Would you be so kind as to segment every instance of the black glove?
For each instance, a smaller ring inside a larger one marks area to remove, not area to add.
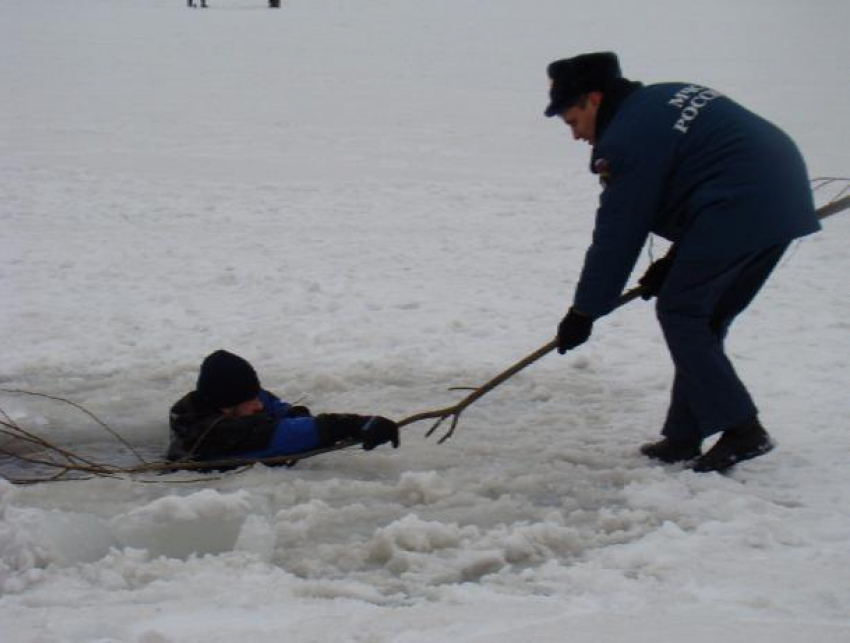
[[[657,260],[650,265],[644,274],[638,281],[639,285],[642,286],[644,291],[641,296],[644,300],[648,300],[658,295],[662,288],[675,259],[676,251],[675,246],[673,246],[663,258]]]
[[[371,450],[383,443],[391,442],[394,448],[399,448],[399,433],[397,423],[381,416],[364,416],[352,414],[321,414],[316,417],[316,426],[322,446],[331,445],[342,440],[353,438],[362,442],[364,450]]]
[[[287,412],[287,417],[295,418],[302,417],[311,417],[311,413],[308,407],[301,405],[295,406],[290,406]]]
[[[393,448],[398,448],[400,442],[398,425],[393,421],[380,416],[374,416],[368,420],[361,429],[364,450],[371,450],[384,443],[391,442]]]
[[[583,314],[570,307],[570,310],[560,323],[558,328],[557,339],[558,344],[557,349],[559,354],[563,354],[569,350],[573,349],[587,341],[591,334],[594,321],[592,317]]]

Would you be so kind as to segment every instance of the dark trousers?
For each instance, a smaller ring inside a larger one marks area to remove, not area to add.
[[[665,437],[675,440],[699,440],[733,427],[755,416],[757,409],[748,391],[737,375],[724,350],[724,341],[733,319],[749,305],[765,282],[789,244],[784,243],[725,262],[676,260],[658,297],[656,311],[675,367],[670,406],[662,431]]]

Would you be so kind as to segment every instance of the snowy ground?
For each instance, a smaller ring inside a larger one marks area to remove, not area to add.
[[[548,61],[595,48],[618,50],[627,75],[647,81],[692,80],[715,86],[776,121],[800,143],[813,175],[850,175],[848,4],[842,0],[596,3],[555,0],[291,0],[272,12],[263,0],[211,0],[208,11],[186,9],[183,0],[4,0],[0,30],[0,295],[1,387],[50,393],[82,403],[151,454],[165,444],[167,406],[192,386],[200,359],[215,348],[226,347],[252,360],[268,388],[320,411],[381,412],[398,418],[457,399],[447,387],[480,383],[550,339],[569,300],[592,224],[598,186],[586,170],[588,148],[572,142],[565,127],[543,118]],[[636,302],[600,323],[591,343],[566,357],[549,356],[468,409],[454,439],[443,446],[421,439],[427,424],[405,429],[402,449],[339,453],[306,461],[293,470],[264,469],[208,480],[181,474],[153,483],[101,480],[22,487],[0,482],[0,641],[170,643],[232,641],[474,642],[557,641],[850,641],[850,561],[848,352],[850,215],[840,215],[796,248],[733,332],[730,349],[781,448],[722,477],[651,465],[635,449],[658,432],[671,371],[650,305]],[[14,419],[60,442],[105,453],[113,446],[87,417],[61,404],[3,393],[0,407]]]

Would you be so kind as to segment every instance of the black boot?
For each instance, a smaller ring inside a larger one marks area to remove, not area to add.
[[[726,471],[738,462],[754,458],[769,452],[775,447],[769,435],[759,422],[759,418],[755,417],[743,423],[724,432],[711,449],[694,463],[693,470],[697,472]]]
[[[700,441],[684,440],[672,440],[669,438],[665,438],[657,442],[645,444],[640,447],[640,452],[647,457],[667,463],[675,463],[693,460],[701,455]]]

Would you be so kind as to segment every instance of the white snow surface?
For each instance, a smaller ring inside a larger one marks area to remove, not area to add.
[[[286,0],[278,11],[261,0],[210,0],[209,10],[188,9],[182,0],[3,0],[0,22],[0,295],[1,388],[44,392],[83,404],[151,457],[166,443],[168,406],[192,386],[202,357],[220,347],[248,357],[269,389],[321,411],[380,413],[398,418],[448,404],[464,394],[447,388],[480,384],[550,339],[569,302],[591,231],[599,186],[587,171],[588,152],[561,123],[545,118],[547,62],[584,51],[616,49],[628,76],[648,82],[679,79],[712,85],[773,120],[798,140],[813,176],[850,174],[850,48],[846,35],[850,6],[843,0],[718,0],[712,3],[533,0]],[[850,317],[850,214],[828,219],[824,231],[797,244],[729,338],[730,351],[780,448],[723,476],[652,464],[637,454],[637,445],[658,435],[672,371],[650,304],[636,302],[599,322],[591,342],[567,356],[548,356],[468,408],[449,443],[422,439],[428,422],[407,427],[400,450],[346,451],[306,460],[293,469],[259,467],[221,476],[183,473],[140,480],[101,479],[22,486],[0,481],[0,640],[5,643],[112,642],[142,643],[351,641],[356,643],[613,641],[778,642],[850,640],[850,399],[848,388]],[[59,443],[109,459],[129,456],[85,414],[60,402],[4,392],[0,404],[9,417]]]

